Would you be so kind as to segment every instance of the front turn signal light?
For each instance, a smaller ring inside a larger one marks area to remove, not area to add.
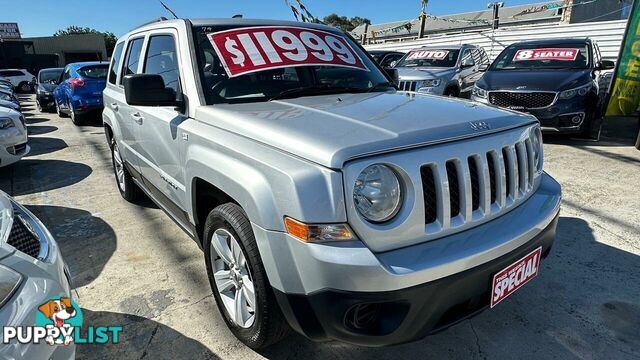
[[[286,231],[288,234],[302,241],[312,243],[317,243],[339,241],[347,241],[356,239],[351,229],[347,224],[307,224],[286,216],[284,220]]]

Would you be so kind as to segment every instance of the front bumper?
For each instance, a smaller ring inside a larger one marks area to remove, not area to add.
[[[69,297],[71,293],[70,278],[57,244],[43,225],[39,224],[38,232],[47,234],[47,242],[48,252],[45,260],[37,260],[22,252],[16,250],[4,243],[0,251],[0,264],[10,268],[19,273],[23,276],[23,280],[18,290],[0,310],[0,323],[4,326],[27,327],[36,325],[36,316],[39,306],[54,297],[62,296]],[[75,359],[75,344],[64,346],[52,346],[43,342],[39,344],[21,344],[14,340],[7,344],[1,344],[0,349],[0,358],[49,359]]]
[[[559,133],[568,134],[581,132],[584,126],[595,117],[597,117],[599,110],[599,100],[597,95],[590,94],[586,96],[578,96],[569,100],[558,99],[555,103],[548,107],[539,109],[534,109],[516,110],[518,111],[528,113],[536,117],[540,121],[542,132]],[[489,101],[485,98],[481,98],[476,96],[472,96],[471,100],[490,105]]]
[[[436,240],[382,253],[373,253],[360,242],[327,244],[305,244],[281,233],[262,230],[254,226],[254,231],[268,276],[283,311],[292,327],[313,340],[336,339],[360,345],[381,346],[411,341],[448,326],[485,308],[488,303],[492,275],[538,246],[543,246],[543,252],[547,254],[554,238],[561,197],[559,184],[545,173],[539,188],[524,202],[506,214],[480,226]],[[379,321],[364,329],[349,325],[346,320],[353,318],[354,305],[360,305],[376,303]]]
[[[25,129],[20,129],[17,127],[0,131],[0,167],[4,167],[19,161],[19,160],[30,152],[30,148],[28,144],[28,137]]]
[[[52,94],[46,94],[48,95],[37,93],[36,98],[37,102],[39,103],[42,109],[51,109],[55,108],[55,102],[54,98]]]

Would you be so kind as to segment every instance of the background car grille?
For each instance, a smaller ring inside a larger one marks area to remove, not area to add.
[[[501,107],[516,109],[529,109],[542,108],[552,105],[556,97],[556,93],[550,92],[505,92],[497,91],[489,93],[489,100],[491,104]]]
[[[417,83],[417,81],[400,81],[399,84],[399,90],[404,91],[416,91]]]
[[[515,205],[516,201],[526,197],[534,188],[535,170],[532,141],[528,138],[508,146],[490,149],[481,154],[472,154],[465,158],[448,159],[441,163],[426,164],[421,167],[421,176],[424,196],[425,218],[426,225],[438,221],[442,224],[449,224],[453,227],[472,221],[476,221],[490,214],[494,206],[501,210]],[[437,170],[442,166],[446,167],[444,173]]]
[[[40,252],[41,245],[39,239],[35,235],[31,233],[20,219],[16,217],[13,222],[12,228],[7,242],[18,250],[36,259]]]

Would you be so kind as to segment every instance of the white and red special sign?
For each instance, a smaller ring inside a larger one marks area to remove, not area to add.
[[[579,49],[573,48],[543,48],[539,49],[522,49],[517,51],[514,56],[514,61],[541,60],[550,60],[573,61],[575,60],[579,52]]]
[[[425,59],[430,60],[442,60],[446,58],[449,53],[449,50],[417,50],[412,52],[407,56],[407,60],[421,60]]]
[[[492,287],[490,308],[492,308],[538,275],[539,266],[541,258],[542,248],[539,247],[521,259],[494,275]]]
[[[234,77],[249,73],[271,69],[311,65],[348,67],[369,71],[360,58],[344,37],[329,32],[301,27],[285,26],[267,26],[263,27],[250,27],[240,28],[208,34],[209,39],[222,62],[229,77]]]

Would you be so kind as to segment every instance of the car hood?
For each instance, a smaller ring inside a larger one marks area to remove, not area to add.
[[[350,159],[378,153],[481,135],[528,124],[537,121],[532,116],[496,108],[464,100],[425,95],[407,94],[396,92],[363,94],[346,94],[308,97],[268,102],[241,104],[224,104],[200,107],[196,112],[196,119],[252,139],[330,168],[339,169]],[[487,126],[475,131],[470,122],[484,121]]]
[[[515,70],[505,71],[489,71],[484,74],[481,79],[477,82],[477,86],[489,90],[529,90],[552,91],[560,91],[577,87],[591,80],[591,73],[589,69],[585,70],[580,70],[524,71]]]
[[[455,72],[455,68],[426,67],[397,67],[400,80],[416,80],[431,79],[438,78],[446,76],[451,76]]]
[[[20,109],[20,105],[13,102],[4,100],[0,100],[0,116],[4,115],[3,112],[3,110],[10,110],[8,109],[16,110],[16,111]]]

